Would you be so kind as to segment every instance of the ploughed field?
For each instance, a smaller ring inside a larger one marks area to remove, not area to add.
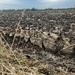
[[[7,11],[6,12],[2,11],[0,11],[0,59],[1,57],[0,64],[0,68],[1,70],[0,75],[67,75],[75,75],[75,13],[75,9],[61,9],[58,10],[54,9],[56,10],[52,10],[30,11],[15,11],[11,12]],[[7,64],[5,64],[5,61],[10,63],[11,65],[7,66]],[[21,71],[19,67],[18,65],[19,65],[19,62],[21,67],[23,67],[25,68],[21,68],[21,69]],[[2,61],[2,59],[9,59],[9,61],[6,61],[7,60]],[[9,70],[12,65],[12,63],[14,67],[11,68],[11,71]],[[20,71],[23,73],[19,74],[19,71]],[[14,70],[16,72],[13,72],[13,68]],[[14,64],[18,64],[17,66]],[[13,58],[16,57],[17,59]],[[22,57],[23,59],[23,60],[21,59]],[[6,53],[7,51],[7,55]],[[10,60],[9,58],[10,56]],[[4,64],[2,64],[3,62]]]

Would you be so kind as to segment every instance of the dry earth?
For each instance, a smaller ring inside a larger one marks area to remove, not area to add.
[[[1,11],[0,14],[0,75],[75,75],[75,13],[75,9],[61,9],[63,10],[58,9],[60,10],[55,10],[37,11],[15,11],[11,12],[7,11],[8,12]]]

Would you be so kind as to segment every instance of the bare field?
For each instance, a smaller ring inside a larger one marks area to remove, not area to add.
[[[26,10],[20,11],[11,11],[13,12],[5,11],[0,11],[0,75],[75,75],[75,13],[75,9],[60,9],[58,10],[54,9],[56,10],[52,10],[30,11],[24,11]]]

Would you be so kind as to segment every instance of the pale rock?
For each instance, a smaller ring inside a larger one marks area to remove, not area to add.
[[[35,44],[39,46],[41,49],[42,47],[42,38],[36,38],[35,40]]]
[[[42,34],[42,38],[46,39],[50,36],[48,36],[48,32],[43,32]]]
[[[50,35],[52,38],[56,40],[58,37],[58,35],[54,33],[50,33]]]
[[[32,44],[35,44],[36,40],[35,41],[36,38],[35,37],[31,37],[30,40]]]

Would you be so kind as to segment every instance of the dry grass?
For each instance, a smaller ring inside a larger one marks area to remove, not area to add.
[[[75,75],[74,73],[69,73],[64,71],[63,69],[59,68],[57,70],[53,69],[54,68],[47,65],[43,65],[45,64],[38,62],[40,61],[32,61],[28,59],[23,55],[19,54],[16,50],[12,51],[6,50],[0,50],[0,75],[47,75],[45,74],[52,75]],[[47,68],[50,67],[50,69]],[[31,66],[32,65],[34,66]]]
[[[25,56],[21,55],[16,51],[10,51],[4,50],[0,50],[0,75],[36,75],[35,71],[36,73],[36,68],[34,72],[34,69],[30,69],[32,68],[28,66],[33,62],[31,61],[29,61]]]

